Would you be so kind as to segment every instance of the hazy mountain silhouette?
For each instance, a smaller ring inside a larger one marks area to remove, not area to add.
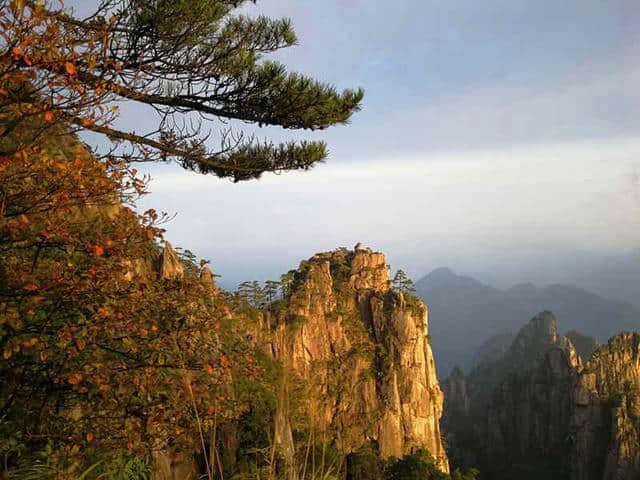
[[[624,300],[640,308],[640,250],[634,250],[628,254],[606,257],[588,271],[578,276],[570,283],[608,298]]]
[[[479,348],[493,335],[517,331],[522,322],[543,310],[553,311],[566,330],[578,330],[586,335],[594,336],[601,342],[622,331],[640,330],[640,308],[624,301],[608,299],[578,287],[560,284],[538,287],[530,283],[518,284],[506,290],[501,290],[484,284],[470,277],[457,275],[448,268],[438,268],[416,282],[416,294],[423,299],[429,308],[430,330],[439,376],[444,379],[456,364],[468,371],[473,362]]]

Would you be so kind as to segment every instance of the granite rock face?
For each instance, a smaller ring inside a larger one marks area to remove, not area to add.
[[[520,331],[502,358],[481,364],[466,378],[459,375],[446,381],[445,385],[464,382],[469,395],[471,414],[465,417],[446,414],[445,425],[456,465],[473,463],[479,467],[485,479],[536,479],[605,480],[638,478],[640,471],[640,334],[622,334],[610,340],[609,344],[595,351],[586,366],[568,338],[558,335],[556,318],[549,312],[541,312]],[[449,412],[460,406],[460,401],[452,395],[453,406],[446,405],[445,411]]]
[[[178,256],[169,242],[166,242],[164,247],[157,261],[156,269],[161,279],[181,278],[184,274],[184,268]]]
[[[591,336],[585,335],[575,330],[572,330],[566,333],[566,337],[569,339],[584,362],[587,362],[590,358],[592,354],[600,345],[600,344],[596,338]]]
[[[568,450],[567,434],[571,417],[573,391],[582,364],[571,343],[564,339],[546,337],[549,342],[547,350],[527,369],[509,374],[494,391],[486,412],[486,422],[483,429],[486,440],[484,459],[485,472],[495,478],[516,478],[527,479],[550,478],[566,478]]]
[[[382,458],[399,457],[418,448],[427,449],[444,472],[448,471],[448,459],[442,442],[439,422],[442,414],[443,395],[438,382],[428,334],[427,311],[423,303],[415,298],[392,291],[385,256],[379,253],[358,249],[354,251],[341,250],[319,254],[302,263],[286,308],[266,316],[263,328],[270,330],[266,347],[272,356],[308,383],[311,391],[307,408],[315,431],[330,433],[336,446],[345,453],[352,452],[371,442],[376,442]]]
[[[451,417],[457,415],[468,415],[470,410],[470,401],[467,389],[466,379],[462,370],[458,367],[454,367],[451,374],[443,383],[443,391],[447,400],[445,407],[447,411],[445,416]]]
[[[608,344],[595,351],[580,377],[575,391],[570,433],[572,446],[569,464],[572,480],[632,480],[640,477],[640,333],[624,333],[609,340]]]

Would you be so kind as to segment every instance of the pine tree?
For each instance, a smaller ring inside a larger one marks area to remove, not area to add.
[[[280,277],[280,287],[282,294],[283,299],[284,298],[291,294],[291,286],[293,282],[296,271],[295,270],[291,270]]]
[[[264,57],[296,44],[297,39],[289,20],[245,16],[238,11],[249,0],[99,0],[93,13],[84,18],[77,18],[57,0],[0,0],[0,8],[4,18],[0,40],[0,79],[12,74],[14,83],[3,82],[0,91],[0,108],[13,107],[11,128],[17,128],[38,116],[50,124],[60,122],[104,136],[118,147],[108,155],[128,161],[174,161],[187,169],[240,181],[258,178],[262,173],[309,169],[326,158],[328,150],[323,142],[307,141],[276,144],[247,135],[228,121],[236,121],[263,126],[316,130],[347,123],[352,114],[360,109],[363,93],[362,89],[339,92],[332,86],[301,74],[288,72],[283,65]],[[123,100],[153,109],[159,115],[144,133],[114,125],[119,104]],[[213,138],[211,120],[218,120],[227,127]]]
[[[405,294],[408,293],[415,292],[414,282],[409,278],[403,270],[399,269],[396,273],[392,281],[393,287],[400,292]]]
[[[278,296],[278,292],[280,288],[280,282],[269,280],[265,282],[264,291],[266,296],[267,302],[270,304],[274,302]]]
[[[258,281],[251,281],[250,293],[251,303],[254,308],[258,308],[260,309],[265,307],[266,301],[266,296],[263,289]]]
[[[243,281],[238,287],[235,294],[240,303],[246,306],[251,304],[252,290],[252,282],[248,281]]]

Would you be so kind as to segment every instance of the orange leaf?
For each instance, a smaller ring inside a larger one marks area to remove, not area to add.
[[[24,286],[24,289],[28,291],[34,291],[39,289],[38,285],[34,283],[31,283]]]
[[[220,363],[225,367],[229,365],[229,358],[225,355],[224,354],[220,356]]]
[[[75,374],[74,374],[68,379],[68,383],[72,385],[76,385],[80,383],[82,380],[82,375],[78,373]]]
[[[76,342],[76,343],[78,350],[84,350],[84,349],[86,346],[86,342],[82,339],[78,339]]]
[[[91,442],[94,438],[94,434],[92,432],[88,432],[86,435],[86,438],[87,442]]]
[[[75,75],[76,73],[76,69],[74,65],[70,62],[66,62],[65,67],[66,72],[70,75]]]
[[[46,112],[44,116],[44,120],[48,122],[53,122],[54,118],[53,113],[51,112]]]
[[[12,53],[16,56],[22,56],[24,55],[23,51],[19,48],[18,47],[14,47],[12,50]]]
[[[98,256],[102,256],[104,253],[104,249],[100,246],[95,246],[94,251],[95,255]]]
[[[99,312],[102,316],[107,317],[110,315],[108,311],[103,307],[99,307],[98,310],[98,314]]]

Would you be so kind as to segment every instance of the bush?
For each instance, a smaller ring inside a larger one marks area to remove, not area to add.
[[[449,476],[439,470],[436,466],[432,456],[427,451],[419,450],[414,453],[409,454],[398,460],[392,461],[385,471],[385,477],[389,480],[448,480]]]

